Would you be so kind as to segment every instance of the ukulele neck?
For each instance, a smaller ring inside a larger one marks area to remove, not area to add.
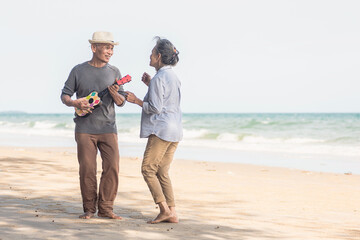
[[[103,97],[104,96],[108,93],[109,93],[109,91],[107,87],[106,89],[105,89],[99,93],[98,92],[98,96],[101,100]],[[118,93],[124,96],[128,94],[124,91],[118,91]]]
[[[98,96],[100,97],[101,100],[102,98],[102,97],[108,93],[109,92],[108,88],[107,88],[103,90],[99,93],[98,92]]]
[[[126,76],[116,81],[113,85],[119,85],[119,86],[131,81],[131,76],[127,75]],[[100,99],[104,96],[109,92],[108,88],[105,89],[99,93],[98,92],[98,96],[100,97]],[[119,91],[119,93],[125,96],[128,94],[123,91]]]

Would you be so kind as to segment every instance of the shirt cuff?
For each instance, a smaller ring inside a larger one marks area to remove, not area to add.
[[[143,102],[143,104],[142,108],[145,113],[150,114],[149,109],[149,103],[147,102]]]

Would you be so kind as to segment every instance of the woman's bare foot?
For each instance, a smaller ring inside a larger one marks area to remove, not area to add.
[[[167,222],[172,223],[178,223],[179,221],[179,220],[176,213],[175,207],[169,207],[170,210],[173,216],[174,217],[169,218],[167,221]]]
[[[174,216],[171,211],[166,211],[168,212],[160,212],[158,216],[153,220],[148,221],[147,223],[152,224],[154,224],[162,222],[167,222],[174,217]]]
[[[94,217],[94,213],[89,212],[85,212],[85,213],[79,216],[79,218],[84,219],[90,219],[90,218]]]
[[[176,215],[172,217],[167,220],[166,221],[166,222],[173,223],[178,223],[179,221],[178,217]]]
[[[104,218],[115,219],[120,220],[123,218],[119,216],[112,212],[110,213],[105,213],[101,214],[103,213],[98,213],[98,216]]]

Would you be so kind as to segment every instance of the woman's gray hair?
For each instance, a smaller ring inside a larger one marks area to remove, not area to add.
[[[163,64],[175,66],[178,62],[179,61],[179,57],[178,56],[179,52],[169,40],[160,38],[161,37],[155,37],[154,39],[158,40],[157,41],[155,48],[156,52],[161,54],[161,59]]]

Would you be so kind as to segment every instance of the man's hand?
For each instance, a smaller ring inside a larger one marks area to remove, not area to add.
[[[108,87],[109,91],[112,97],[113,95],[114,97],[114,94],[118,93],[119,89],[119,85],[115,84],[116,85],[112,85]]]
[[[94,107],[90,107],[88,102],[85,98],[81,98],[74,100],[72,100],[70,96],[65,94],[64,93],[61,97],[62,102],[66,105],[70,107],[75,107],[84,111],[88,113],[91,113],[93,108]]]
[[[89,106],[89,105],[88,101],[84,98],[78,98],[80,99],[73,100],[72,103],[73,106],[84,111],[88,113],[91,113],[94,108]]]
[[[119,85],[115,84],[108,87],[109,92],[113,99],[116,105],[121,106],[125,100],[124,96],[122,96],[122,95],[118,93],[119,89]],[[115,83],[117,80],[116,78]]]

